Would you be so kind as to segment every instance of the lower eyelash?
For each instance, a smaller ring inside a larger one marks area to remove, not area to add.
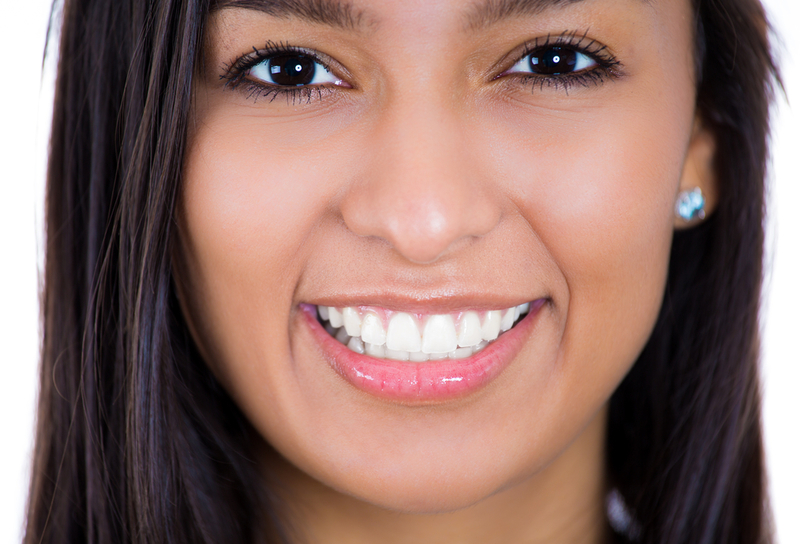
[[[568,96],[571,88],[578,86],[583,88],[596,87],[609,80],[619,76],[605,67],[599,66],[593,69],[573,74],[560,75],[556,76],[538,75],[533,74],[529,75],[518,75],[514,78],[519,82],[529,87],[533,93],[536,90],[542,91],[546,88],[551,88],[555,90],[564,90]]]
[[[231,88],[240,88],[248,99],[252,99],[256,102],[260,99],[267,98],[270,103],[280,96],[286,97],[287,104],[295,105],[304,103],[307,104],[335,91],[327,86],[311,86],[293,87],[267,86],[261,85],[246,79],[244,79],[231,86]]]

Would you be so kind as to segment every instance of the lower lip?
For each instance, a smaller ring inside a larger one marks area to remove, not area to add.
[[[513,360],[519,352],[537,321],[544,299],[540,299],[531,303],[530,311],[515,327],[504,333],[480,352],[463,359],[434,361],[414,363],[375,358],[353,352],[330,335],[317,320],[315,306],[301,304],[303,318],[320,346],[324,356],[333,369],[351,385],[364,392],[383,399],[404,402],[434,402],[461,398],[481,389],[499,375]]]

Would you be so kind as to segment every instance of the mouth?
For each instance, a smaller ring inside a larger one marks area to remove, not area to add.
[[[501,373],[519,351],[546,299],[539,299],[498,310],[465,310],[456,312],[432,314],[398,311],[375,306],[351,306],[345,307],[301,305],[306,323],[316,337],[326,359],[343,378],[358,389],[381,398],[406,402],[423,402],[440,401],[464,396],[482,387]]]

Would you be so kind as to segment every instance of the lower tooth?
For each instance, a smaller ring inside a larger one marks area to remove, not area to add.
[[[461,359],[469,357],[473,354],[473,349],[469,347],[465,348],[459,348],[449,353],[449,359]]]
[[[414,352],[409,353],[409,360],[413,362],[427,362],[429,359],[429,355],[420,351]]]
[[[389,359],[397,360],[402,361],[407,361],[410,357],[410,353],[406,351],[396,350],[391,350],[387,348],[385,351],[385,357]]]
[[[464,359],[482,350],[489,345],[489,342],[483,341],[478,345],[473,347],[459,348],[448,353],[428,354],[421,352],[408,352],[404,351],[387,349],[384,345],[365,343],[358,337],[351,337],[347,335],[345,329],[341,327],[336,334],[336,339],[341,343],[346,345],[348,349],[357,353],[364,354],[377,358],[382,358],[403,361],[420,362],[435,361],[447,359]]]
[[[350,350],[360,354],[365,354],[365,349],[363,341],[358,337],[351,337],[347,344],[347,346]]]
[[[337,340],[341,343],[346,345],[349,341],[350,337],[350,335],[348,335],[347,330],[343,327],[338,330],[338,331],[335,336],[336,340]]]
[[[365,353],[370,356],[378,358],[385,358],[385,349],[384,345],[365,343]]]

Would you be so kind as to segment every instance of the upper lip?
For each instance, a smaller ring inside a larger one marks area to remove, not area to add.
[[[314,298],[305,303],[321,306],[338,307],[370,306],[411,313],[444,313],[468,310],[500,310],[548,297],[540,295],[515,296],[482,294],[460,295],[433,295],[413,297],[390,293],[378,294],[355,294],[349,295],[339,294],[335,296]]]

